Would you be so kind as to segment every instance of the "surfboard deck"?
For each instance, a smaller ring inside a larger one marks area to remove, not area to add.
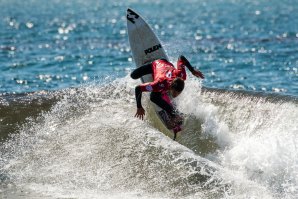
[[[152,29],[144,19],[136,12],[129,8],[127,11],[127,26],[129,41],[133,57],[137,68],[145,64],[153,61],[159,59],[164,59],[168,60],[168,57],[160,41]],[[164,125],[176,135],[175,131],[179,128],[181,129],[181,122],[174,124],[168,114],[153,102],[153,106],[157,115]],[[152,82],[153,78],[151,74],[142,77],[141,79],[143,83]],[[172,98],[167,92],[168,97],[172,100]]]

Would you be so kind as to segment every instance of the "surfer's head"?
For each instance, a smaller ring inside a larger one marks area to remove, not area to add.
[[[182,78],[178,77],[176,78],[175,78],[171,84],[170,88],[170,92],[171,94],[174,98],[181,94],[182,90],[183,92],[184,86],[184,80]]]

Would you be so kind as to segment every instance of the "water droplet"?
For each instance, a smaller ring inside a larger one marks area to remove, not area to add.
[[[89,79],[88,76],[84,76],[81,78],[85,81],[87,81]]]
[[[57,61],[63,61],[64,60],[64,56],[56,56],[54,59]]]
[[[229,43],[227,46],[227,49],[232,50],[234,49],[234,46],[233,45]]]
[[[170,29],[174,28],[173,27],[173,24],[169,24],[168,27]]]
[[[126,30],[120,30],[120,34],[122,35],[126,34]]]
[[[34,27],[34,24],[31,22],[27,22],[26,24],[27,28],[29,28],[30,29]]]

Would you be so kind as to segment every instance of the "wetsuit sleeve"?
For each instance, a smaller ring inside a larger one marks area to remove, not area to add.
[[[192,67],[190,63],[187,61],[189,63],[185,63],[184,60],[183,62],[181,58],[179,58],[177,64],[176,76],[179,77],[180,77],[184,80],[186,80],[186,72],[185,67],[186,67],[192,72],[194,71],[194,67]]]
[[[185,57],[182,57],[185,59],[183,60],[180,55],[180,59],[179,57],[177,64],[177,68],[178,70],[182,70],[184,69],[185,71],[185,66],[192,72],[194,71],[194,67],[192,66],[191,65]]]
[[[182,65],[185,66],[189,69],[187,70],[190,70],[192,73],[194,71],[194,67],[193,67],[190,65]]]
[[[142,92],[140,86],[136,86],[135,91],[136,100],[137,104],[137,108],[142,108],[141,100],[142,96]]]

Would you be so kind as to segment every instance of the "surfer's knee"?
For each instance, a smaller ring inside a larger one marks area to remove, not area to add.
[[[137,79],[137,77],[135,73],[135,71],[133,71],[130,75],[131,78],[133,79]]]

